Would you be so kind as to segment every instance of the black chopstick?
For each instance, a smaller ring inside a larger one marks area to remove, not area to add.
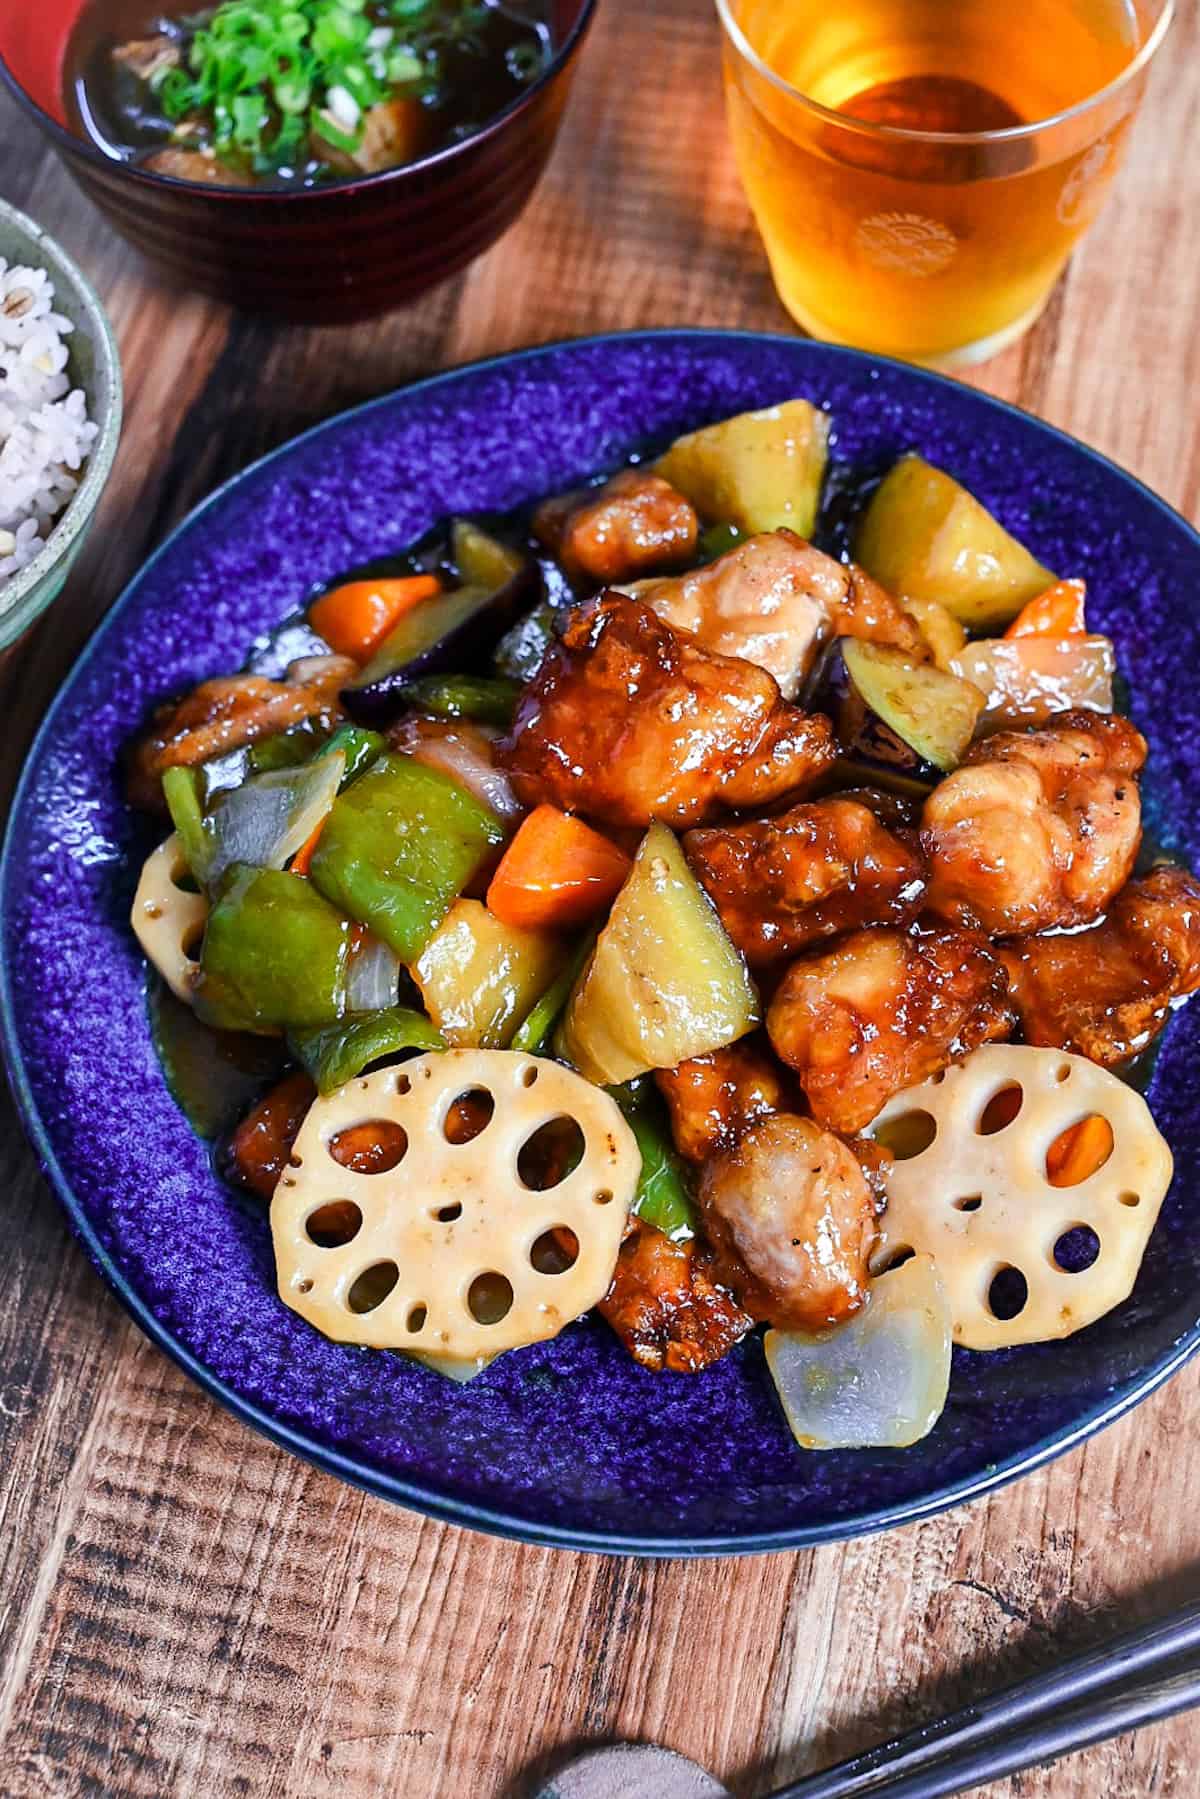
[[[937,1721],[822,1772],[777,1789],[768,1799],[930,1799],[968,1789],[1200,1703],[1200,1602],[1043,1671]]]

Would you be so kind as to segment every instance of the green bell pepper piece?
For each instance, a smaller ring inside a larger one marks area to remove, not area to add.
[[[410,1048],[422,1051],[445,1050],[445,1040],[421,1012],[396,1005],[314,1031],[291,1033],[290,1046],[316,1082],[322,1096],[332,1092],[363,1072],[372,1063]]]
[[[522,686],[518,682],[498,677],[493,678],[459,675],[422,677],[405,684],[402,690],[404,699],[418,710],[436,717],[451,719],[465,719],[501,728],[510,727]]]
[[[344,1012],[353,926],[308,881],[287,872],[235,864],[224,877],[207,923],[194,1002],[197,1017],[215,1028],[273,1035],[286,1030],[312,1029],[334,1023]]]
[[[323,743],[325,732],[309,722],[304,722],[284,732],[260,739],[249,745],[247,752],[250,772],[261,773],[294,767],[308,760]]]
[[[345,772],[341,784],[341,791],[376,761],[386,748],[386,739],[378,732],[352,725],[340,726],[328,741],[318,752],[318,758],[340,750],[346,754]]]
[[[333,803],[311,866],[311,879],[318,890],[342,911],[373,929],[405,963],[415,962],[455,898],[466,887],[489,850],[503,840],[505,830],[499,818],[451,778],[406,756],[386,753]]]
[[[162,776],[164,797],[187,864],[194,879],[201,887],[205,884],[212,857],[213,845],[204,814],[201,796],[201,777],[194,767],[176,766],[167,769]]]
[[[606,1089],[621,1109],[636,1138],[643,1162],[630,1212],[677,1242],[697,1235],[697,1216],[687,1166],[674,1149],[661,1108],[649,1083],[640,1078],[635,1081]]]

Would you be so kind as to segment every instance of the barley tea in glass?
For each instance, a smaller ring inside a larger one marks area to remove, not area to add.
[[[783,303],[802,328],[816,336],[946,367],[978,360],[1014,341],[1037,317],[1076,241],[1095,219],[1122,158],[1153,55],[1169,28],[1172,0],[813,0],[716,0],[723,23],[726,103],[736,158]]]

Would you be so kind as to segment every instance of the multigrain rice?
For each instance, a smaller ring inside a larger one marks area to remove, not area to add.
[[[80,471],[99,429],[89,421],[85,393],[69,386],[67,337],[73,328],[70,321],[53,311],[54,286],[44,270],[9,265],[0,257],[0,603],[7,578],[33,560],[79,485]]]

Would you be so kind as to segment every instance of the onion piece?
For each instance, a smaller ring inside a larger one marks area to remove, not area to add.
[[[818,1337],[795,1331],[769,1330],[764,1345],[768,1366],[796,1442],[806,1449],[908,1447],[929,1433],[944,1408],[950,1374],[951,1322],[945,1291],[932,1256],[917,1255],[872,1282],[869,1305],[841,1328]]]
[[[253,776],[233,791],[212,811],[208,822],[214,846],[206,877],[212,887],[234,862],[261,868],[282,869],[309,838],[331,809],[345,770],[345,753],[337,750],[303,765]]]
[[[403,720],[388,733],[390,743],[397,750],[446,774],[492,810],[508,825],[523,816],[524,809],[516,798],[506,772],[494,765],[493,748],[499,734],[467,721],[446,721],[414,716]]]
[[[348,1011],[352,1013],[372,1012],[395,1006],[399,1000],[401,964],[393,949],[372,933],[366,932],[363,936],[350,961],[346,989]]]
[[[485,1371],[497,1357],[493,1356],[484,1356],[474,1359],[455,1358],[407,1351],[411,1359],[457,1384],[466,1384]]]

